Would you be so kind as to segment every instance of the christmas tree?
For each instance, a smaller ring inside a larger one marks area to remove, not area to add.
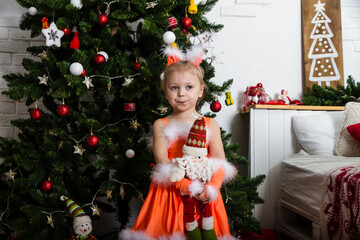
[[[21,18],[20,28],[24,30],[31,30],[31,37],[44,36],[44,45],[30,47],[26,50],[34,57],[23,59],[24,74],[13,73],[2,77],[8,82],[8,89],[2,93],[15,101],[24,101],[29,108],[29,118],[13,120],[11,124],[20,131],[16,139],[0,138],[0,156],[3,160],[0,167],[5,176],[0,183],[0,238],[33,239],[65,239],[72,235],[72,220],[67,214],[64,202],[60,201],[60,196],[67,196],[76,201],[95,221],[101,217],[101,212],[116,212],[119,225],[115,232],[125,227],[129,220],[129,202],[133,196],[142,200],[146,194],[150,183],[150,175],[154,161],[148,140],[151,133],[151,125],[157,118],[166,116],[171,110],[161,91],[160,76],[166,65],[166,59],[161,50],[167,45],[184,50],[195,44],[206,44],[211,38],[211,33],[218,32],[223,26],[208,22],[204,15],[212,9],[218,0],[207,0],[195,5],[194,1],[184,0],[134,0],[130,1],[90,0],[16,0],[21,5],[29,10]],[[223,187],[222,192],[229,208],[237,214],[229,214],[230,221],[236,230],[245,230],[260,232],[259,222],[250,215],[255,203],[262,203],[255,188],[263,181],[264,176],[250,179],[246,176],[238,176],[233,182]],[[230,88],[232,80],[225,81],[220,87],[211,81],[215,73],[212,63],[213,57],[207,55],[201,65],[205,71],[205,80],[210,90],[199,106],[199,111],[205,102],[212,102],[212,110],[219,111],[220,103],[213,99]],[[231,135],[222,132],[227,159],[235,164],[247,164],[247,160],[237,154],[240,146],[230,142]]]
[[[313,59],[310,71],[309,80],[312,81],[317,81],[319,86],[321,86],[321,82],[324,81],[326,82],[326,86],[330,86],[330,81],[340,80],[340,75],[336,64],[334,58],[338,57],[338,54],[331,39],[334,36],[329,26],[331,20],[325,13],[324,3],[319,0],[317,4],[313,5],[316,7],[316,13],[314,17],[311,22],[314,24],[314,27],[309,38],[314,39],[310,48],[308,56],[309,59]]]

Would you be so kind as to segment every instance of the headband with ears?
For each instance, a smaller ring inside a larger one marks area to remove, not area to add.
[[[164,53],[167,57],[167,66],[168,66],[179,61],[185,60],[190,62],[196,66],[199,66],[202,61],[204,50],[201,46],[193,46],[189,49],[187,50],[185,55],[181,50],[180,50],[175,47],[169,46],[167,46],[164,51]]]

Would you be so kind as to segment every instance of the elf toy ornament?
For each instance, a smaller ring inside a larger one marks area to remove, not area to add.
[[[170,182],[177,182],[186,177],[194,181],[189,194],[181,191],[181,198],[184,204],[184,218],[187,240],[199,240],[203,239],[212,240],[218,239],[214,230],[213,219],[211,211],[211,207],[209,204],[196,199],[195,196],[203,192],[206,187],[206,184],[210,182],[216,169],[212,161],[207,158],[206,135],[206,126],[204,118],[201,117],[195,121],[190,130],[186,144],[183,147],[183,157],[174,159],[171,161],[175,164],[172,169],[170,177]],[[200,212],[202,224],[201,225],[202,230],[200,230],[199,226],[194,214],[196,212]]]
[[[73,223],[73,227],[75,234],[78,234],[76,236],[72,236],[69,240],[96,240],[97,238],[91,234],[92,230],[91,218],[85,214],[85,213],[81,207],[75,202],[71,199],[65,196],[61,196],[60,199],[65,202],[69,212],[72,217],[74,218]]]

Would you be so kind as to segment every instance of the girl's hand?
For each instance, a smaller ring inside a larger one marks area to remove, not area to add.
[[[209,199],[206,195],[206,193],[204,189],[199,195],[195,196],[195,200],[196,199],[203,202],[204,204],[209,203]]]

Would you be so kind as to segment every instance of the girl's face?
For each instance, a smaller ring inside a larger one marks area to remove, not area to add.
[[[204,89],[204,85],[201,84],[200,81],[196,75],[188,71],[181,72],[177,71],[172,73],[165,86],[165,96],[169,103],[175,111],[183,112],[188,110],[195,111],[196,104],[198,99],[202,96]]]

